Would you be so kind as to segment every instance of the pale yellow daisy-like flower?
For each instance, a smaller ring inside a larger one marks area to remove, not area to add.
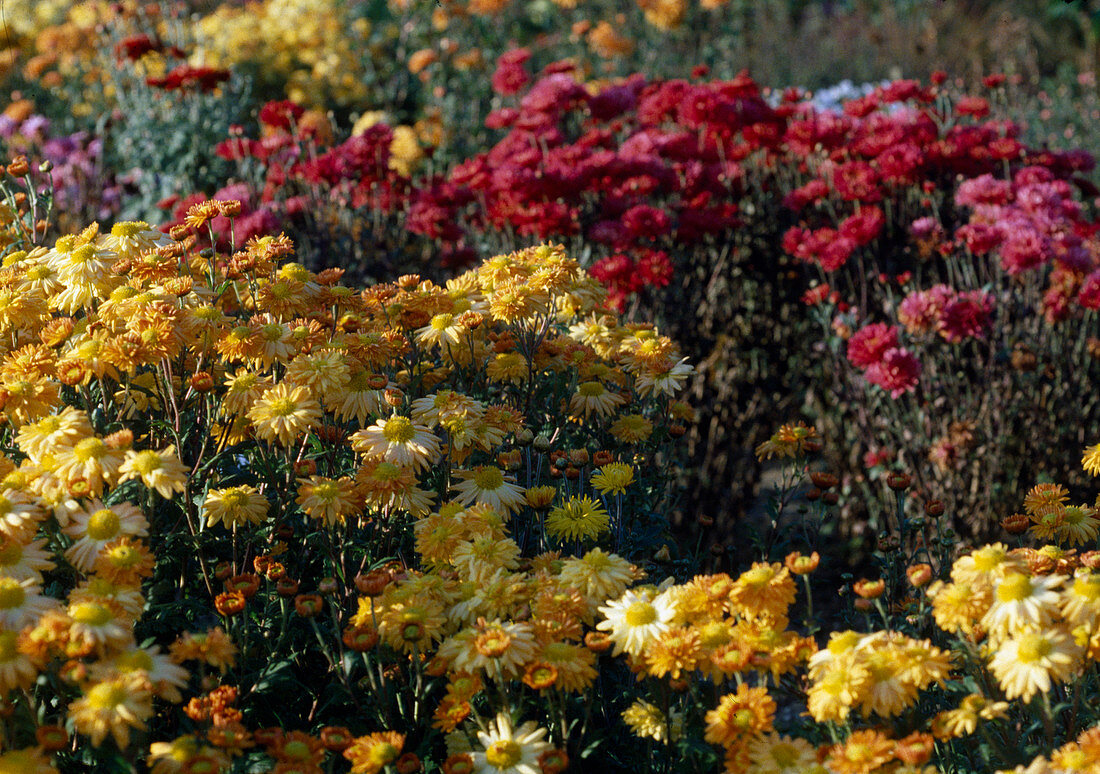
[[[95,567],[95,563],[106,544],[122,536],[143,537],[148,535],[148,522],[138,508],[128,503],[119,503],[109,507],[98,500],[93,500],[86,506],[73,511],[69,525],[62,530],[75,541],[65,552],[66,558],[80,571],[89,572]]]
[[[252,423],[256,434],[260,439],[273,443],[277,442],[285,446],[291,446],[296,440],[319,424],[322,414],[319,404],[311,395],[307,388],[294,386],[284,382],[270,389],[258,398],[248,412],[248,418]]]
[[[600,417],[606,417],[613,413],[616,408],[626,403],[626,399],[621,395],[608,389],[602,382],[594,380],[579,384],[576,391],[570,400],[569,409],[572,414],[586,418],[594,414]]]
[[[32,623],[45,612],[56,606],[56,600],[41,594],[41,586],[32,580],[20,580],[0,577],[0,626],[12,630],[18,630],[27,625]]]
[[[161,451],[149,450],[138,451],[130,450],[119,470],[119,482],[139,477],[144,485],[166,499],[171,499],[174,493],[182,493],[186,490],[187,471],[178,457],[174,444]]]
[[[69,718],[73,721],[76,731],[89,737],[93,746],[99,747],[107,736],[111,735],[121,750],[129,746],[131,730],[143,730],[146,722],[153,714],[152,695],[147,677],[142,673],[130,673],[97,683],[88,688],[83,696],[69,704]]]
[[[358,508],[355,484],[348,476],[334,479],[314,475],[308,478],[299,479],[299,488],[296,502],[310,517],[321,521],[327,526],[331,527],[343,522],[348,514],[355,512]]]
[[[457,321],[456,315],[449,313],[441,313],[432,317],[428,325],[416,330],[415,334],[418,343],[429,347],[437,345],[445,348],[449,345],[456,345],[460,343],[462,337],[466,332],[465,327]]]
[[[380,458],[395,465],[410,468],[418,471],[428,467],[440,458],[440,440],[426,427],[415,423],[407,417],[395,414],[387,419],[380,419],[372,425],[357,432],[349,437],[353,448],[368,457]]]
[[[91,436],[78,441],[74,446],[60,449],[55,456],[57,466],[53,473],[70,486],[79,481],[86,485],[88,493],[94,496],[100,496],[105,485],[116,484],[118,472],[125,456],[121,449],[111,448],[102,438]]]
[[[259,524],[266,516],[271,503],[252,485],[239,485],[232,487],[210,490],[207,494],[202,507],[202,515],[207,521],[207,526],[214,526],[220,522],[229,528],[246,524]]]
[[[179,690],[187,685],[189,677],[188,670],[174,663],[168,655],[161,652],[160,646],[154,645],[143,648],[132,643],[127,647],[120,649],[109,661],[93,664],[91,670],[92,676],[96,679],[101,680],[124,674],[143,673],[149,681],[156,696],[174,703],[182,702],[182,695]]]
[[[46,543],[45,538],[26,543],[16,539],[0,535],[0,575],[21,580],[30,579],[41,583],[43,571],[54,568],[55,564],[51,559],[52,553],[43,550]]]
[[[67,611],[72,623],[70,627],[70,640],[72,646],[79,646],[83,652],[101,655],[126,646],[132,642],[133,638],[130,621],[120,617],[106,604],[93,601],[81,601],[70,604]]]
[[[1042,627],[1051,621],[1058,608],[1061,597],[1059,591],[1066,577],[1060,575],[1034,576],[1016,572],[1010,572],[994,585],[993,603],[982,619],[982,624],[993,634],[1018,631],[1028,627]]]
[[[457,470],[452,472],[460,481],[452,487],[457,494],[456,500],[464,505],[482,504],[489,506],[503,514],[510,514],[518,511],[526,505],[525,490],[512,482],[512,476],[506,476],[501,469],[490,465],[483,465],[470,470]]]
[[[1049,627],[1043,630],[1022,632],[1004,640],[990,661],[990,669],[997,678],[1008,699],[1020,698],[1027,703],[1039,692],[1049,692],[1053,681],[1063,682],[1079,668],[1083,649],[1063,627]]]
[[[499,713],[495,720],[490,722],[486,731],[478,731],[477,738],[484,750],[476,750],[471,753],[475,772],[482,774],[537,774],[540,770],[539,755],[551,749],[551,745],[543,740],[547,733],[546,729],[537,727],[532,720],[514,729],[510,715]]]
[[[627,590],[617,601],[598,607],[605,619],[598,624],[597,629],[608,632],[614,647],[613,656],[625,652],[633,656],[640,656],[648,645],[659,635],[669,629],[676,616],[676,611],[671,596],[666,593],[654,595],[646,591]]]

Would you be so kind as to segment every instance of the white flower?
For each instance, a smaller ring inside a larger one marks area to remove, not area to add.
[[[546,729],[537,727],[532,720],[513,730],[510,716],[501,712],[489,726],[487,731],[478,732],[477,736],[485,751],[471,752],[475,774],[540,774],[541,768],[538,762],[539,755],[552,748],[550,744],[541,740],[547,733]]]
[[[619,600],[598,608],[606,619],[597,625],[598,629],[610,632],[610,639],[615,645],[613,656],[625,652],[635,656],[640,655],[648,644],[659,635],[668,630],[676,614],[676,610],[671,597],[667,592],[654,596],[646,591],[627,590]]]

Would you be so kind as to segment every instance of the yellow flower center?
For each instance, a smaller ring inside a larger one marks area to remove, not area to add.
[[[737,710],[733,715],[731,721],[734,726],[741,729],[747,729],[751,727],[755,716],[751,709],[743,708]]]
[[[100,509],[91,515],[87,524],[86,535],[93,540],[100,541],[110,540],[118,534],[121,526],[118,515],[110,509]]]
[[[298,407],[296,401],[288,397],[273,399],[269,405],[269,411],[273,416],[286,417],[294,414]]]
[[[10,578],[0,578],[0,609],[8,610],[21,607],[24,603],[26,598],[26,592],[24,588],[17,580]]]
[[[578,386],[578,394],[585,397],[598,397],[603,395],[606,391],[602,383],[596,381],[584,382]]]
[[[106,555],[111,564],[118,568],[124,569],[134,566],[141,562],[142,554],[135,547],[124,544],[115,546],[108,551]]]
[[[1021,662],[1028,663],[1033,663],[1040,660],[1050,654],[1053,649],[1053,644],[1039,633],[1032,633],[1023,636],[1020,640],[1018,647],[1018,658]]]
[[[501,770],[511,769],[522,759],[522,749],[519,744],[512,740],[501,740],[492,744],[486,750],[486,761],[492,766]]]
[[[997,587],[997,596],[999,601],[1004,602],[1017,602],[1025,599],[1031,596],[1033,590],[1031,580],[1027,575],[1016,573],[1007,576]]]
[[[291,297],[293,290],[287,283],[281,281],[273,283],[270,287],[271,294],[275,299],[283,300]]]
[[[86,602],[75,605],[70,611],[70,617],[76,622],[95,627],[99,627],[103,626],[112,620],[113,616],[111,610],[105,606],[94,602]]]
[[[766,584],[775,576],[772,568],[765,566],[750,569],[740,576],[742,581],[749,585],[756,586],[761,586]]]
[[[81,264],[86,263],[94,258],[96,253],[94,245],[87,244],[75,249],[70,255],[69,259],[72,264]]]
[[[129,694],[125,687],[111,683],[104,683],[95,686],[88,692],[87,697],[89,705],[97,709],[113,709],[123,704],[127,701]]]
[[[1073,593],[1078,596],[1084,597],[1091,601],[1096,601],[1100,596],[1100,575],[1078,576],[1074,581],[1073,588]],[[2,563],[2,553],[0,553],[0,563]]]
[[[23,553],[23,546],[18,541],[9,539],[5,541],[0,549],[0,566],[6,567],[17,564],[22,559]]]
[[[437,331],[441,331],[444,330],[451,325],[453,319],[453,315],[447,313],[435,315],[431,320],[430,327]]]
[[[100,439],[95,437],[90,437],[82,440],[76,444],[73,450],[73,454],[79,462],[85,463],[93,459],[98,459],[102,457],[106,454],[107,450],[105,443]]]
[[[369,756],[372,762],[380,766],[383,766],[395,760],[398,754],[398,750],[396,746],[387,742],[383,742],[373,746],[370,751]]]
[[[151,672],[154,668],[154,663],[152,658],[148,652],[144,650],[139,649],[118,656],[115,661],[115,666],[120,672],[141,671]]]
[[[400,416],[395,416],[385,421],[382,433],[383,437],[388,441],[392,443],[407,443],[413,439],[415,435],[415,429],[412,422],[408,418]]]
[[[479,468],[473,476],[473,480],[478,489],[483,490],[495,490],[501,487],[504,483],[503,474],[498,468],[489,466]]]
[[[778,743],[773,745],[770,751],[771,756],[780,769],[793,768],[799,759],[797,750],[791,745],[786,743]]]
[[[158,453],[151,450],[140,451],[132,460],[131,465],[140,475],[147,477],[163,467],[163,463]]]
[[[338,494],[339,490],[337,483],[333,481],[328,481],[319,483],[313,486],[312,491],[313,496],[325,502],[331,502],[335,500]]]
[[[261,326],[260,331],[261,335],[266,341],[273,342],[279,341],[282,337],[283,333],[283,329],[281,325],[277,323],[270,323]]]
[[[402,469],[392,463],[380,462],[376,467],[371,476],[376,480],[384,483],[399,479]]]
[[[123,222],[117,223],[111,228],[111,235],[120,238],[132,238],[141,234],[148,226],[145,222]]]
[[[248,494],[244,491],[238,488],[234,488],[226,491],[222,498],[225,505],[231,508],[239,508],[245,506],[248,501]]]
[[[311,752],[308,744],[299,740],[294,740],[284,745],[283,750],[283,754],[288,758],[294,760],[308,760],[311,756]]]
[[[658,616],[656,608],[648,602],[643,601],[639,601],[631,604],[627,609],[624,618],[627,624],[632,627],[636,627],[645,626],[653,623],[657,620]]]
[[[845,757],[852,762],[865,762],[870,761],[873,757],[873,751],[867,744],[858,743],[849,743],[845,749]]]

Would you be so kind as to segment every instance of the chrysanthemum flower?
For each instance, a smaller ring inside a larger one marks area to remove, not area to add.
[[[108,605],[89,601],[83,601],[69,605],[67,612],[72,622],[70,630],[70,640],[71,646],[80,648],[78,652],[85,654],[95,653],[101,655],[123,647],[132,642],[132,633],[129,621],[121,618]]]
[[[595,540],[608,531],[609,525],[609,515],[599,502],[588,497],[572,497],[564,504],[552,510],[545,520],[545,528],[548,535],[560,540]]]
[[[958,708],[940,713],[933,722],[933,729],[938,731],[944,738],[957,738],[975,733],[980,720],[991,720],[1007,717],[1008,703],[1001,701],[991,701],[978,693],[968,695],[962,700]]]
[[[268,390],[256,400],[248,414],[258,438],[274,443],[278,442],[284,446],[291,446],[296,440],[319,424],[322,414],[319,404],[310,394],[309,390],[303,387],[297,387],[284,382]]]
[[[946,583],[938,581],[928,587],[927,594],[933,605],[933,616],[938,626],[945,631],[953,633],[962,632],[969,634],[973,633],[992,603],[992,585],[985,581],[975,580]]]
[[[1083,650],[1062,627],[1049,627],[1040,631],[1030,631],[1019,633],[1003,641],[990,662],[990,668],[998,680],[1008,699],[1020,698],[1027,703],[1039,692],[1049,692],[1053,681],[1065,681],[1080,665],[1080,658]]]
[[[640,656],[649,644],[658,636],[669,629],[677,613],[671,598],[666,592],[655,596],[647,593],[628,590],[617,600],[598,608],[606,618],[597,625],[596,629],[609,632],[609,636],[615,646],[613,656],[625,652],[635,657]]]
[[[784,736],[772,732],[754,738],[749,742],[748,753],[753,772],[760,774],[801,774],[812,770],[817,761],[815,749],[803,739]]]
[[[142,537],[147,536],[149,524],[140,510],[129,503],[119,503],[109,507],[94,499],[87,506],[73,512],[70,523],[63,531],[76,541],[65,552],[66,557],[77,569],[89,573],[94,567],[97,559],[107,544],[121,536]]]
[[[538,656],[540,660],[554,666],[558,673],[556,686],[563,691],[581,693],[588,689],[596,678],[597,673],[594,667],[596,656],[590,650],[580,645],[561,641],[555,641],[544,645]]]
[[[631,466],[623,463],[611,463],[600,468],[590,479],[592,486],[603,495],[616,494],[624,494],[627,488],[634,480],[634,471]]]
[[[632,565],[624,559],[614,554],[609,554],[598,548],[594,548],[582,557],[568,559],[563,562],[559,576],[562,585],[577,588],[590,603],[590,613],[595,613],[595,606],[609,599],[617,599],[633,579]]]
[[[356,474],[356,482],[368,508],[376,511],[391,510],[406,510],[418,517],[428,514],[435,496],[433,492],[422,490],[417,485],[418,481],[415,469],[394,464],[381,459],[367,459]]]
[[[2,630],[0,634],[0,690],[7,692],[20,688],[28,688],[33,684],[39,673],[38,669],[26,654],[21,651],[18,646],[18,632],[10,630]],[[0,764],[4,761],[0,757]]]
[[[156,491],[165,499],[172,499],[173,493],[186,491],[187,472],[178,456],[174,444],[161,451],[147,450],[138,452],[131,450],[127,452],[126,458],[119,469],[119,482],[139,477],[145,486]]]
[[[189,632],[182,635],[170,646],[170,657],[177,663],[192,660],[198,660],[217,668],[223,673],[233,665],[238,651],[227,634],[219,626],[200,633]]]
[[[682,674],[694,672],[702,657],[702,648],[698,631],[691,628],[677,627],[664,632],[657,636],[645,650],[644,657],[646,668],[649,674],[656,677],[662,677],[667,674],[674,679],[679,679]]]
[[[610,391],[601,381],[588,381],[578,385],[577,390],[570,400],[569,409],[571,414],[587,418],[594,413],[600,417],[606,417],[613,413],[617,407],[625,404],[626,400],[621,394]]]
[[[132,644],[116,653],[110,661],[93,666],[92,675],[98,679],[104,679],[113,672],[120,674],[143,673],[149,681],[156,696],[174,703],[182,702],[182,696],[179,690],[187,685],[189,676],[188,671],[174,663],[167,655],[162,653],[159,646],[155,645],[144,648]]]
[[[228,528],[249,523],[258,524],[266,517],[270,504],[258,490],[250,485],[241,485],[222,489],[213,489],[208,492],[202,506],[202,516],[207,520],[207,525],[212,527],[220,522]]]
[[[26,543],[0,534],[0,575],[20,580],[34,580],[37,584],[42,578],[42,571],[52,569],[55,565],[51,558],[51,554],[43,550],[46,542],[45,538]]]
[[[522,673],[524,666],[535,658],[537,647],[532,626],[524,622],[505,622],[495,620],[488,622],[482,622],[467,630],[466,636],[453,638],[451,647],[446,643],[440,649],[440,655],[450,659],[455,669],[472,673],[481,672],[494,677],[498,675],[516,677]]]
[[[764,615],[774,618],[785,618],[789,606],[794,603],[796,588],[788,570],[781,563],[754,563],[751,569],[742,573],[734,583],[730,593],[730,604],[737,607],[740,612],[747,617],[752,617]]]
[[[505,475],[501,469],[490,465],[482,465],[470,470],[457,470],[452,472],[461,481],[452,487],[458,494],[456,499],[464,505],[481,504],[488,505],[503,514],[512,514],[523,508],[526,504],[524,489],[511,482],[512,477]]]
[[[1072,626],[1083,625],[1092,626],[1100,616],[1100,574],[1085,572],[1076,576],[1063,592],[1061,603],[1062,614],[1067,622]]]
[[[623,443],[641,443],[647,441],[653,430],[653,424],[641,414],[628,414],[618,417],[611,425],[609,430],[616,439]]]
[[[992,604],[982,619],[983,626],[993,634],[1020,631],[1029,627],[1041,628],[1051,621],[1058,608],[1060,600],[1059,590],[1065,580],[1065,576],[1055,575],[1033,577],[1023,573],[1009,572],[995,584]]]
[[[77,731],[90,737],[93,746],[99,747],[107,735],[111,735],[121,750],[128,748],[131,729],[145,729],[145,722],[153,715],[152,696],[145,674],[135,673],[103,681],[90,687],[83,696],[69,705],[69,716]]]
[[[390,731],[384,731],[356,738],[354,742],[341,753],[352,765],[351,770],[352,774],[375,774],[393,763],[400,756],[405,740],[405,735]]]
[[[743,683],[738,687],[737,692],[723,695],[715,709],[707,712],[705,736],[706,741],[728,746],[743,737],[750,737],[771,731],[776,707],[766,688],[749,686]]]
[[[440,458],[440,440],[425,426],[416,424],[407,417],[396,414],[387,419],[381,419],[369,427],[361,430],[349,437],[354,449],[368,457],[380,458],[395,465],[411,468],[418,471],[429,466]]]
[[[687,358],[676,361],[669,357],[661,368],[647,368],[637,374],[634,387],[643,398],[654,398],[662,395],[673,397],[683,386],[687,379],[694,371],[694,367],[687,363]]]
[[[56,774],[57,770],[40,747],[16,749],[0,753],[0,771],[11,772],[15,774]]]
[[[539,756],[552,747],[543,740],[547,733],[546,729],[537,727],[532,720],[514,729],[510,716],[501,712],[488,726],[487,730],[478,732],[477,737],[484,750],[471,752],[476,774],[540,774]]]
[[[864,774],[873,771],[894,758],[894,742],[877,730],[861,730],[853,732],[845,742],[834,746],[831,750],[826,762],[830,769],[840,774]]]
[[[331,527],[344,520],[347,515],[356,511],[358,506],[354,482],[347,476],[335,479],[312,475],[309,479],[299,479],[299,489],[296,501],[301,508],[313,518],[322,521],[326,526]]]
[[[1083,469],[1093,475],[1100,475],[1100,444],[1095,444],[1084,449],[1082,460],[1082,465]]]
[[[57,452],[55,475],[68,484],[78,481],[86,483],[89,494],[97,497],[101,495],[105,484],[112,485],[117,482],[118,471],[124,459],[123,450],[109,448],[103,439],[92,436],[81,440],[72,447],[64,447]]]
[[[656,705],[641,699],[637,699],[622,714],[622,718],[634,735],[640,738],[651,738],[659,742],[675,741],[678,734],[670,734],[670,721]]]

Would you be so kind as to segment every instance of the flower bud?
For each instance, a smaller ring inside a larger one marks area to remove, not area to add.
[[[926,515],[932,518],[936,518],[942,515],[945,511],[945,504],[940,500],[930,500],[925,503],[924,510]]]
[[[535,437],[532,444],[536,451],[540,453],[545,453],[549,451],[551,447],[551,442],[548,436],[541,433]]]
[[[911,477],[907,474],[899,472],[892,472],[888,474],[886,481],[888,487],[895,491],[903,491],[909,488],[912,481]]]
[[[829,491],[824,493],[823,493],[821,498],[823,503],[830,506],[836,505],[839,501],[839,494],[834,491]]]
[[[16,156],[7,167],[7,172],[14,177],[22,177],[28,175],[30,171],[30,166],[25,156]]]
[[[931,566],[923,563],[909,567],[906,572],[909,583],[915,588],[921,588],[925,586],[932,580],[933,574]]]

